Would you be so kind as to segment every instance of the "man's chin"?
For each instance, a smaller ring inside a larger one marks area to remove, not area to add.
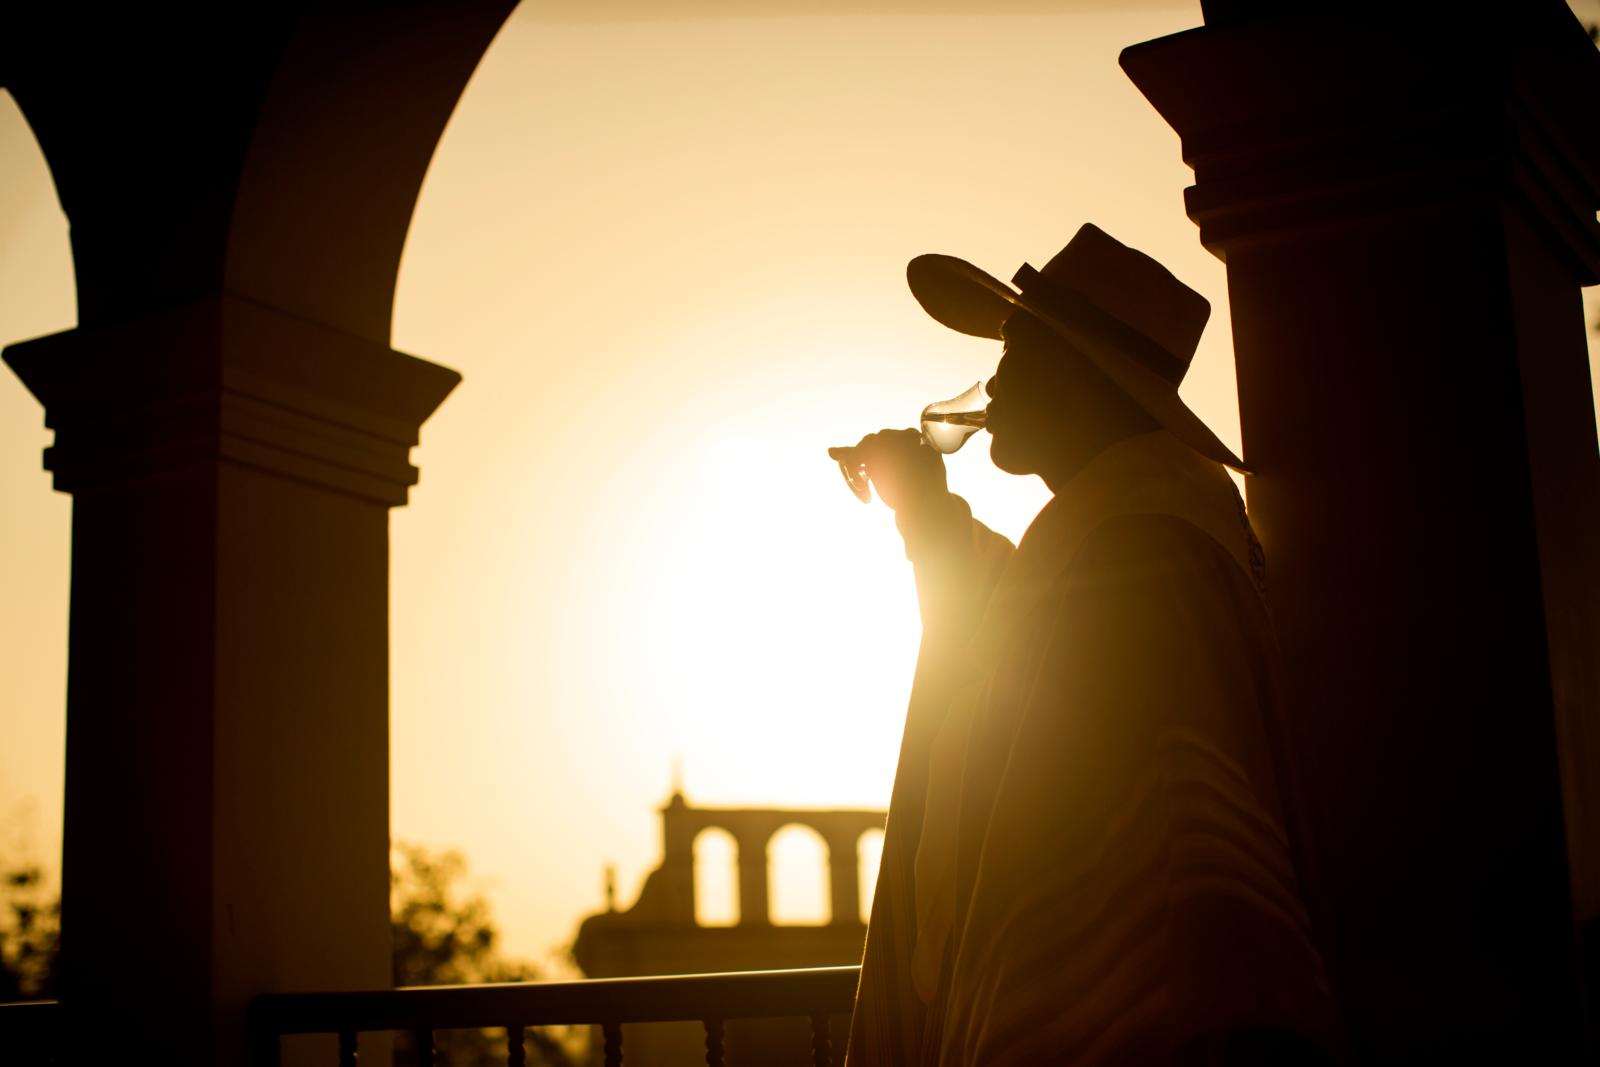
[[[1036,468],[1030,461],[1024,450],[1016,447],[1009,439],[996,435],[990,445],[990,460],[997,468],[1006,473],[1016,475],[1030,475],[1036,473]]]

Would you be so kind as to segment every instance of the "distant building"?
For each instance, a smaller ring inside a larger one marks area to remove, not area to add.
[[[692,808],[677,791],[662,809],[663,861],[648,876],[633,906],[619,912],[608,899],[609,910],[583,920],[573,950],[577,965],[591,978],[856,964],[860,962],[865,934],[858,853],[864,836],[883,829],[885,814],[882,810]],[[795,825],[812,829],[826,845],[830,916],[825,924],[789,925],[773,923],[769,890],[769,843],[783,828]],[[730,926],[701,925],[697,920],[695,842],[707,830],[725,830],[737,845],[738,921]],[[730,1064],[811,1064],[808,1024],[804,1018],[727,1024],[727,1047]],[[697,1023],[628,1027],[625,1042],[629,1067],[700,1061],[705,1034]],[[842,1047],[844,1020],[836,1020],[832,1029],[837,1050]]]

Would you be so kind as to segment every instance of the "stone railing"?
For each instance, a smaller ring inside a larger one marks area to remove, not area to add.
[[[828,1016],[847,1015],[852,1009],[859,967],[822,968],[489,985],[414,987],[365,992],[268,994],[254,999],[248,1022],[258,1063],[274,1064],[282,1037],[307,1034],[336,1034],[340,1067],[356,1065],[361,1032],[398,1031],[412,1034],[419,1064],[432,1067],[435,1032],[445,1029],[505,1029],[508,1067],[525,1066],[523,1030],[532,1026],[592,1024],[601,1030],[604,1065],[615,1067],[623,1063],[623,1024],[698,1021],[705,1029],[705,1062],[711,1067],[724,1065],[724,1025],[728,1020],[797,1016],[811,1020],[811,1063],[824,1067],[843,1061],[833,1050],[828,1027]]]

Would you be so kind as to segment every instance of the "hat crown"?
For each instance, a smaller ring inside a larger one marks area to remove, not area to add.
[[[1157,260],[1116,240],[1092,223],[1084,223],[1068,244],[1037,272],[1025,267],[1015,280],[1028,296],[1035,296],[1024,280],[1043,279],[1050,288],[1068,290],[1143,339],[1144,344],[1121,345],[1125,349],[1143,349],[1152,344],[1177,362],[1159,361],[1151,368],[1177,384],[1191,362],[1210,313],[1210,301],[1178,279]]]
[[[907,264],[907,281],[915,298],[937,322],[972,336],[1002,339],[1006,320],[1020,309],[1040,318],[1105,373],[1110,380],[1169,431],[1202,456],[1248,474],[1245,464],[1184,404],[1177,390],[1193,357],[1210,312],[1209,303],[1152,258],[1117,241],[1092,224],[1084,224],[1065,248],[1040,271],[1026,264],[1016,273],[1016,290],[964,260],[943,254],[918,255]]]

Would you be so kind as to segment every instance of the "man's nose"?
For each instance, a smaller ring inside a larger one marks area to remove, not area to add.
[[[991,401],[997,398],[997,390],[998,374],[990,378],[985,384],[984,389],[987,395]]]

